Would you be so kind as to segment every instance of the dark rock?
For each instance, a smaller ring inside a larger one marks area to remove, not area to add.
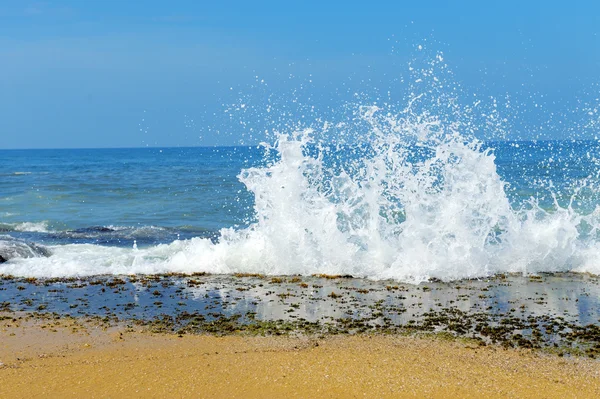
[[[71,232],[78,233],[83,233],[98,232],[103,233],[116,232],[117,230],[108,227],[102,226],[92,226],[90,227],[83,228],[72,230],[71,231]]]
[[[51,251],[44,246],[34,243],[24,241],[8,236],[0,236],[0,263],[3,263],[15,258],[47,257],[51,255]]]

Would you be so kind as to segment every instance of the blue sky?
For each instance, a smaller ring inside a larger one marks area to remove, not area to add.
[[[260,116],[245,112],[242,124],[224,117],[225,104],[260,100],[270,93],[285,103],[294,89],[302,86],[306,100],[320,106],[354,91],[387,90],[388,82],[406,70],[407,63],[415,57],[415,46],[426,42],[430,51],[442,51],[457,80],[468,90],[500,97],[510,94],[522,103],[515,135],[526,137],[531,127],[553,118],[553,122],[545,124],[548,137],[563,137],[565,125],[586,123],[578,120],[582,104],[594,106],[600,81],[600,5],[592,1],[563,2],[555,1],[392,1],[387,2],[321,1],[127,1],[105,0],[54,1],[0,0],[0,148],[47,148],[227,145],[260,141],[260,135],[248,135],[249,124],[260,128]],[[546,105],[542,114],[532,104]],[[269,85],[257,84],[264,79]]]

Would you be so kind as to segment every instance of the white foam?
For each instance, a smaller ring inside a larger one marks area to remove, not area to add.
[[[20,223],[8,224],[14,231],[27,232],[40,232],[42,233],[51,231],[48,228],[48,221],[42,221],[40,222],[26,222]]]
[[[493,151],[481,150],[481,143],[472,137],[475,130],[483,130],[483,136],[495,136],[484,130],[494,125],[504,135],[495,107],[483,122],[468,113],[481,106],[479,99],[473,106],[461,108],[455,96],[456,86],[433,73],[436,64],[447,74],[441,55],[423,71],[414,70],[416,77],[432,82],[420,95],[410,94],[405,109],[395,110],[391,105],[358,107],[355,114],[341,121],[319,122],[323,132],[309,130],[291,131],[276,135],[277,140],[270,149],[279,155],[278,160],[266,166],[243,170],[238,177],[254,195],[256,222],[242,230],[223,229],[217,243],[199,238],[146,248],[115,248],[90,245],[70,245],[51,247],[53,254],[50,258],[14,259],[0,266],[0,273],[24,276],[53,276],[180,272],[292,274],[344,274],[375,279],[391,278],[415,283],[432,277],[447,280],[482,277],[504,272],[574,271],[600,274],[600,246],[595,238],[600,218],[599,209],[585,216],[568,207],[555,206],[550,210],[540,208],[534,198],[515,210],[506,193],[506,183],[498,176]],[[370,150],[358,160],[341,151],[337,168],[329,167],[323,152],[308,151],[309,142],[319,146],[318,137],[328,137],[336,128],[340,131],[339,145],[356,138]],[[47,231],[47,224],[21,224],[27,231]],[[581,225],[588,226],[588,235],[581,234]],[[417,147],[426,155],[414,156]]]
[[[70,245],[51,247],[53,254],[50,258],[14,259],[0,267],[1,273],[26,276],[51,277],[82,275],[182,272],[292,274],[310,275],[315,273],[344,274],[375,279],[391,278],[411,282],[418,282],[433,277],[445,280],[481,277],[503,272],[577,271],[599,273],[600,248],[595,241],[583,239],[577,228],[583,222],[596,227],[599,211],[584,217],[570,208],[555,207],[554,211],[544,211],[532,200],[527,208],[513,210],[505,192],[505,184],[497,173],[493,153],[481,150],[478,140],[465,138],[435,118],[413,118],[410,114],[391,120],[374,106],[361,110],[362,117],[371,124],[373,133],[369,140],[374,150],[372,154],[336,173],[328,169],[322,155],[309,156],[306,148],[313,134],[310,130],[280,135],[273,149],[279,153],[280,159],[267,167],[245,169],[238,177],[254,195],[257,221],[244,230],[223,229],[218,243],[198,238],[150,248],[114,248],[91,245]],[[415,147],[405,143],[413,143],[430,150],[431,155],[418,161],[409,161]]]

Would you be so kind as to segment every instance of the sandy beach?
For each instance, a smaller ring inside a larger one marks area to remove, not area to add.
[[[149,1],[0,0],[0,399],[37,398],[600,398],[600,2],[482,1],[383,1],[371,4],[349,1]]]
[[[559,357],[521,349],[503,349],[495,346],[479,347],[467,341],[401,336],[372,335],[328,337],[269,337],[234,335],[228,336],[155,334],[142,330],[133,331],[119,326],[108,328],[89,322],[62,319],[57,321],[4,319],[0,328],[0,395],[5,398],[36,397],[349,397],[558,397],[600,397],[600,362],[593,359]]]

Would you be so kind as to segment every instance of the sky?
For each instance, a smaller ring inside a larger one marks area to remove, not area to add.
[[[396,87],[391,82],[406,71],[419,46],[425,46],[430,57],[440,51],[464,90],[501,98],[510,95],[520,105],[513,110],[515,137],[525,137],[542,124],[548,138],[560,138],[568,134],[566,126],[588,126],[600,92],[600,3],[592,1],[378,1],[176,1],[58,0],[52,1],[0,0],[0,148],[68,148],[233,145],[259,142],[264,124],[264,113],[245,110],[262,108],[267,98],[275,99],[269,118],[286,113],[283,105],[294,101],[295,96],[319,108],[350,99],[353,92],[380,92]],[[230,117],[231,104],[238,104],[236,117]],[[298,117],[295,110],[285,118]]]

